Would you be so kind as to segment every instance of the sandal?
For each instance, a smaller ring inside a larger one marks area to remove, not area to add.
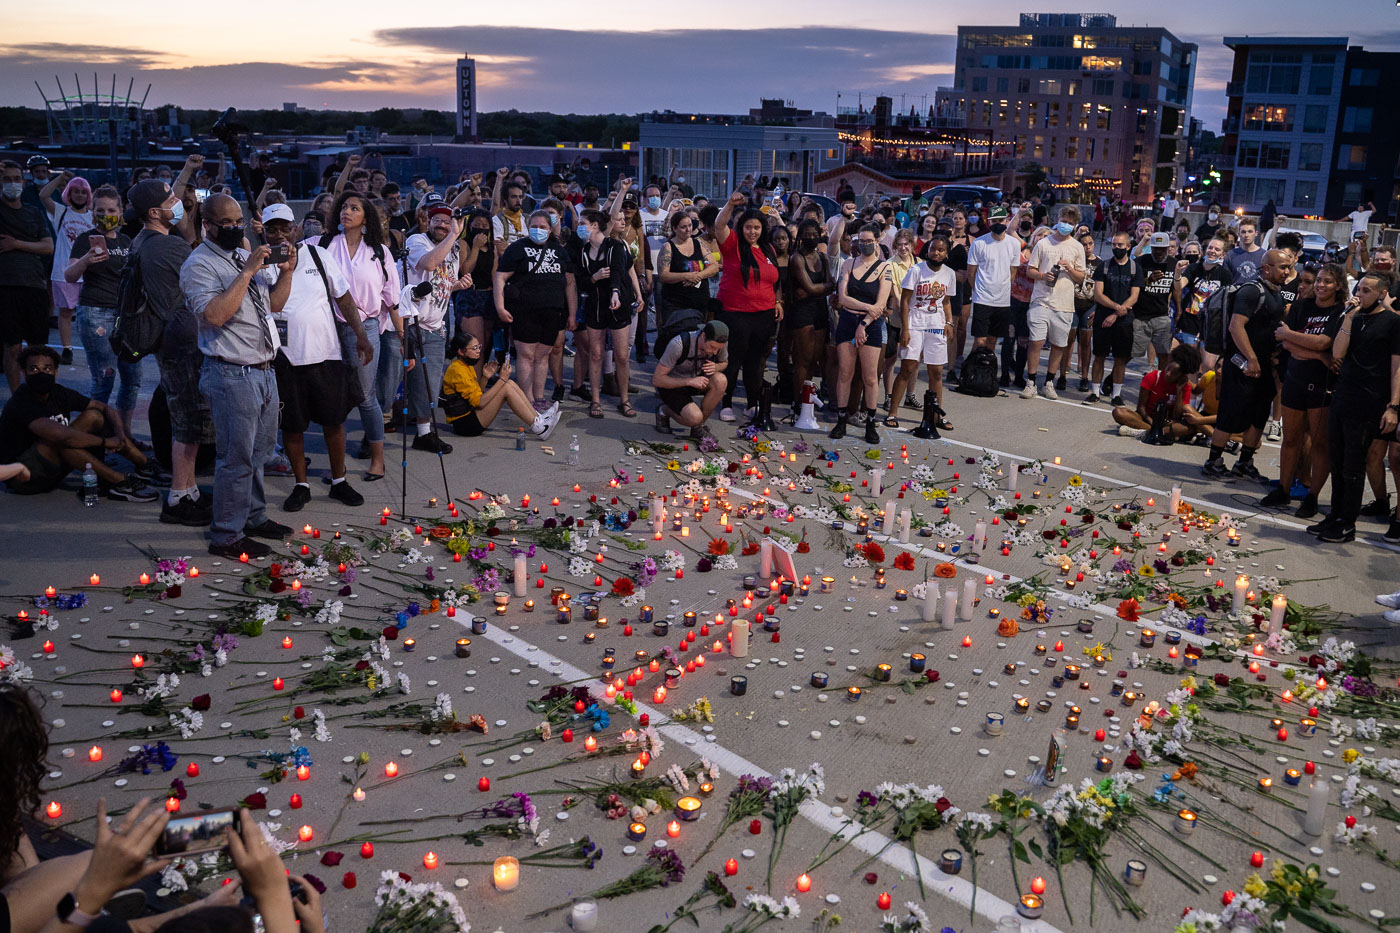
[[[604,417],[601,403],[597,402],[591,402],[588,411],[588,417],[596,419],[600,419]]]
[[[937,425],[940,430],[949,431],[954,430],[954,426],[944,417],[940,417]]]
[[[385,474],[381,473],[376,473],[366,472],[363,476],[363,480],[366,482],[376,482],[384,479]]]
[[[617,409],[624,417],[633,418],[637,417],[637,412],[629,402],[622,402],[617,405]]]
[[[893,429],[899,428],[900,424],[899,419],[893,416],[887,416],[883,422],[884,426]]]

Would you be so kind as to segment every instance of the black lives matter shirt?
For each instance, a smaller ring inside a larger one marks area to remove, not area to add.
[[[510,272],[508,295],[514,291],[514,301],[508,301],[507,310],[512,312],[568,311],[564,279],[574,272],[573,264],[563,246],[551,240],[537,246],[527,238],[521,238],[510,244],[502,254],[497,265],[497,272]]]
[[[1169,311],[1169,304],[1175,280],[1175,258],[1169,258],[1158,264],[1149,253],[1136,259],[1142,270],[1144,283],[1134,310],[1134,319],[1153,319],[1167,315]]]
[[[1290,330],[1311,335],[1324,335],[1335,339],[1345,307],[1339,301],[1326,308],[1318,306],[1312,298],[1296,300],[1291,306],[1285,320]],[[1332,376],[1327,364],[1319,360],[1298,358],[1287,354],[1286,373],[1285,377],[1288,381],[1305,386],[1325,387],[1330,383]]]

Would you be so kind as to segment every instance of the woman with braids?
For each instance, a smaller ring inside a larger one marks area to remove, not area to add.
[[[828,318],[828,296],[835,291],[833,252],[839,250],[839,241],[824,248],[821,243],[822,225],[810,217],[799,224],[796,238],[797,249],[789,265],[793,304],[785,319],[790,332],[792,368],[792,394],[794,410],[799,411],[805,383],[820,371],[824,356]]]
[[[328,228],[317,245],[329,252],[350,282],[350,291],[364,323],[364,331],[375,351],[369,363],[358,367],[364,401],[358,406],[365,438],[356,457],[371,459],[364,480],[377,481],[385,475],[384,447],[385,425],[383,404],[392,405],[400,376],[404,325],[398,313],[398,298],[402,286],[394,259],[388,248],[379,213],[369,201],[351,188],[337,196],[328,219]],[[336,312],[343,359],[357,360],[355,334]]]
[[[723,256],[718,297],[722,308],[721,319],[729,326],[731,351],[726,371],[727,387],[719,419],[732,423],[736,418],[733,408],[733,397],[738,378],[742,372],[749,407],[759,412],[766,357],[784,309],[776,290],[779,274],[774,251],[768,241],[768,226],[763,214],[753,209],[745,210],[733,231],[729,224],[735,210],[748,201],[741,191],[734,191],[717,217],[712,232]]]

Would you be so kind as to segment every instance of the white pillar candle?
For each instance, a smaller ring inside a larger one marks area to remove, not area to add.
[[[984,552],[987,529],[987,524],[983,521],[979,521],[975,524],[973,540],[973,552],[979,554]]]
[[[958,599],[956,588],[950,587],[943,594],[942,615],[941,624],[943,629],[952,630],[955,624]]]
[[[912,515],[911,510],[907,508],[900,512],[898,525],[899,529],[899,539],[900,543],[907,544],[910,539]]]
[[[1326,819],[1326,810],[1330,789],[1327,776],[1319,769],[1314,776],[1310,788],[1303,824],[1304,832],[1312,836],[1320,836],[1323,832]]]
[[[1017,489],[1018,469],[1017,465],[1013,463],[1009,463],[1007,469],[1007,486],[1008,490],[1013,492]]]
[[[513,586],[515,596],[522,597],[526,596],[528,579],[527,558],[523,552],[514,556],[514,573]]]
[[[973,619],[974,603],[976,596],[976,581],[970,577],[964,582],[959,616],[964,622]]]
[[[1268,633],[1271,636],[1281,632],[1288,602],[1286,596],[1277,593],[1272,599]]]
[[[1181,487],[1174,485],[1171,489],[1169,508],[1169,515],[1174,517],[1179,514],[1181,502]]]
[[[876,468],[871,471],[871,477],[872,491],[874,495],[879,495],[882,490],[883,478],[886,471],[882,468]]]
[[[573,905],[571,915],[571,926],[576,933],[590,933],[597,930],[598,922],[598,906],[596,902],[590,899],[578,902]]]
[[[882,523],[882,533],[887,536],[893,534],[897,510],[895,500],[886,500]]]
[[[939,589],[936,581],[925,581],[926,592],[921,608],[921,621],[928,623],[936,621],[936,616],[939,593]]]
[[[1232,606],[1232,610],[1237,613],[1243,610],[1246,605],[1246,596],[1249,585],[1249,580],[1248,576],[1244,574],[1239,574],[1235,582]]]
[[[665,519],[665,513],[664,500],[658,496],[651,499],[650,518],[652,528],[654,532],[662,530],[662,525]]]
[[[773,544],[771,539],[765,538],[760,545],[760,552],[759,579],[766,582],[771,575],[773,566]]]
[[[750,624],[748,620],[740,618],[734,620],[731,626],[731,641],[730,648],[732,657],[747,657],[750,631]]]
[[[519,882],[519,861],[513,857],[502,857],[496,859],[493,865],[493,879],[494,887],[499,891],[506,892],[515,890]]]

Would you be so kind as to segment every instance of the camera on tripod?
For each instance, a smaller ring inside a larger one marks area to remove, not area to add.
[[[248,132],[248,126],[233,121],[236,108],[230,106],[217,119],[211,130],[211,135],[233,150],[237,148],[240,134]]]

